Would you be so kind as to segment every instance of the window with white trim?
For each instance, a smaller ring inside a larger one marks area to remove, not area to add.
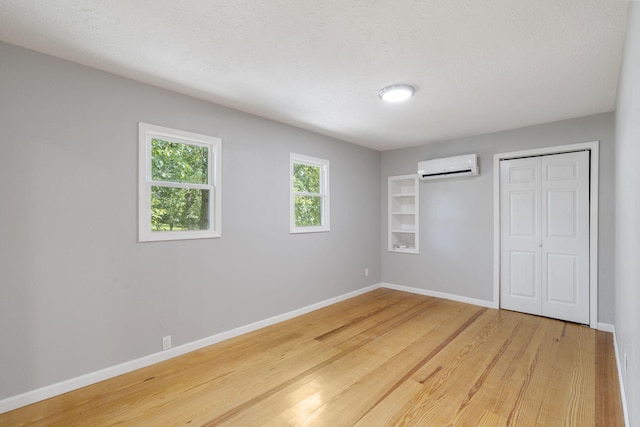
[[[215,238],[221,236],[221,139],[209,136],[142,123],[139,123],[139,242],[152,241]]]
[[[290,233],[322,232],[330,230],[329,214],[330,210],[329,187],[329,161],[312,157],[290,153]]]

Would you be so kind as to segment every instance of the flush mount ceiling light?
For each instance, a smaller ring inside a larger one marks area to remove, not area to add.
[[[380,99],[386,102],[401,102],[407,100],[413,96],[415,92],[415,87],[407,84],[393,84],[382,89],[377,93]]]

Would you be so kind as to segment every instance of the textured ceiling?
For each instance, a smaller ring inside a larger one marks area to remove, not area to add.
[[[613,110],[624,37],[628,2],[620,0],[329,0],[184,0],[1,0],[0,5],[0,40],[279,121],[380,150],[385,150],[513,128]],[[410,83],[418,88],[415,97],[403,104],[383,104],[376,95],[381,88],[392,83]]]

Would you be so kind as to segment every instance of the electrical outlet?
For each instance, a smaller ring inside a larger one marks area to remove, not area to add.
[[[368,277],[369,275],[369,269],[367,268],[365,268],[365,276]]]
[[[171,348],[172,346],[171,340],[171,336],[166,336],[162,338],[162,346],[163,350],[167,350]]]

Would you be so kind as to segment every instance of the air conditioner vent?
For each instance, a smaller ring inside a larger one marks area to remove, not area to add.
[[[417,174],[421,180],[427,180],[449,178],[463,176],[478,176],[479,172],[478,163],[476,154],[463,155],[429,160],[418,162],[418,169]]]

